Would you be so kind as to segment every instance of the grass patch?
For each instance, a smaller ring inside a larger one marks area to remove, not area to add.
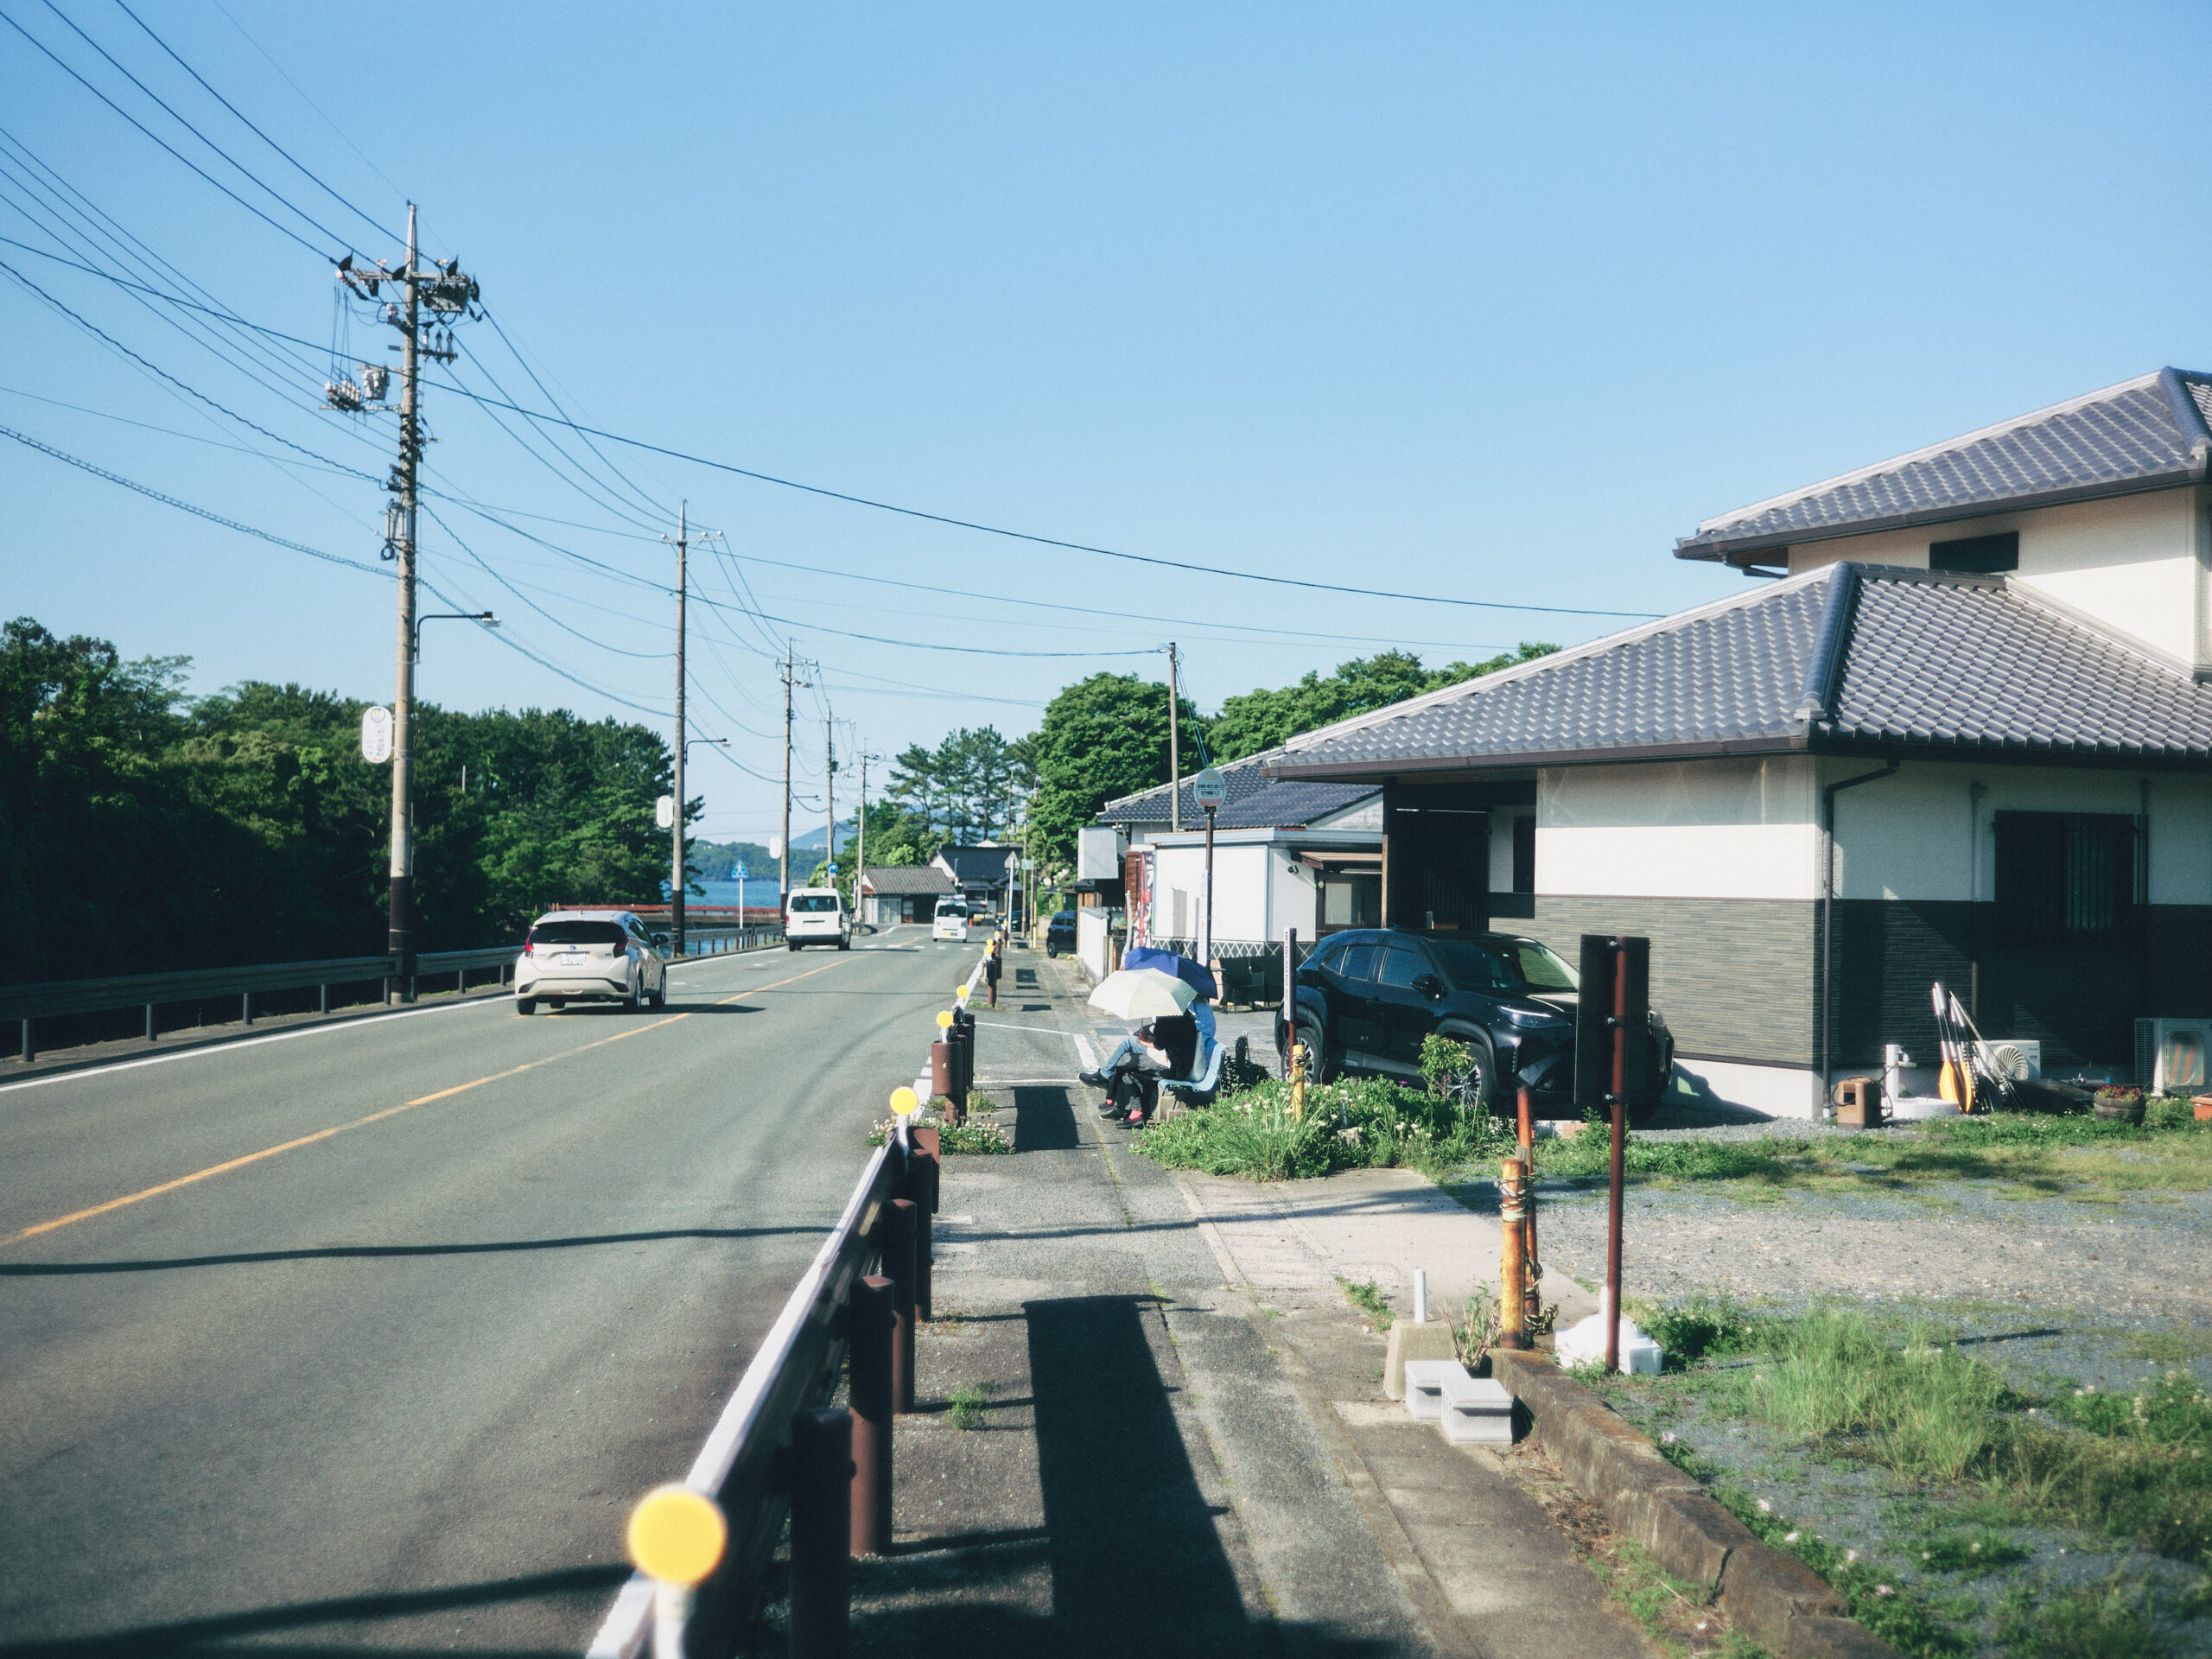
[[[1368,1314],[1378,1333],[1387,1332],[1395,1319],[1395,1313],[1376,1281],[1370,1280],[1358,1282],[1339,1281],[1346,1299]]]
[[[964,1431],[981,1428],[988,1423],[990,1400],[995,1390],[995,1385],[988,1382],[960,1385],[948,1394],[944,1420],[950,1427]]]
[[[2044,1596],[2025,1593],[2008,1598],[1999,1637],[2006,1652],[2018,1659],[2163,1659],[2171,1648],[2150,1613],[2142,1587],[2112,1581]]]
[[[1510,1133],[1491,1116],[1453,1099],[1382,1079],[1362,1077],[1307,1088],[1303,1117],[1292,1116],[1287,1084],[1268,1077],[1236,1094],[1225,1094],[1214,1104],[1167,1116],[1136,1133],[1135,1150],[1166,1166],[1264,1180],[1309,1178],[1356,1167],[1413,1166],[1437,1175],[1510,1145]]]
[[[2179,1365],[2212,1351],[2212,1333],[2187,1331],[2130,1332],[2125,1339],[2119,1352],[2125,1358]]]
[[[1997,1183],[2007,1196],[2097,1198],[2146,1191],[2195,1192],[2212,1188],[2212,1123],[2197,1123],[2183,1103],[2160,1101],[2140,1126],[2075,1116],[2012,1113],[1933,1120],[1916,1129],[1837,1136],[1778,1136],[1731,1141],[1628,1135],[1624,1162],[1630,1180],[1663,1185],[1738,1184],[1737,1197],[1758,1198],[1792,1190],[1905,1193],[1948,1180]],[[1609,1155],[1605,1135],[1587,1133],[1542,1141],[1536,1148],[1538,1174],[1548,1179],[1593,1182],[1605,1178]]]

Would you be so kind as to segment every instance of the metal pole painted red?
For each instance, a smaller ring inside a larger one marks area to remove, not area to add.
[[[853,1419],[848,1411],[827,1408],[803,1411],[793,1419],[791,1452],[791,1553],[788,1643],[790,1659],[842,1659],[848,1646],[850,1590],[850,1524]]]
[[[894,1319],[892,1354],[892,1374],[894,1411],[899,1414],[912,1413],[914,1404],[914,1326],[916,1306],[918,1207],[911,1198],[894,1199],[884,1211],[882,1256],[885,1274],[893,1282]]]
[[[893,1365],[895,1287],[889,1278],[870,1274],[855,1284],[849,1303],[849,1391],[853,1427],[849,1517],[850,1550],[853,1554],[880,1556],[888,1554],[893,1538]]]
[[[1628,955],[1622,939],[1611,940],[1614,969],[1611,1017],[1612,1050],[1610,1100],[1611,1109],[1609,1179],[1609,1230],[1605,1287],[1609,1317],[1605,1334],[1605,1362],[1608,1373],[1618,1371],[1621,1306],[1624,1173],[1626,1024],[1629,977]]]

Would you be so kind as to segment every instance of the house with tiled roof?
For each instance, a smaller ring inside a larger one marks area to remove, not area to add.
[[[960,891],[950,874],[935,864],[915,866],[870,866],[861,872],[860,883],[861,921],[877,925],[931,921],[937,901]]]
[[[1581,932],[1640,933],[1652,938],[1652,983],[1688,1076],[1720,1098],[1781,1115],[1815,1115],[1836,1077],[1878,1070],[1886,1044],[1933,1061],[1932,981],[1955,989],[1987,1038],[2032,1044],[2049,1074],[2129,1074],[2139,1018],[2212,1016],[2212,965],[2199,945],[2212,921],[2212,658],[2208,641],[2212,378],[2170,369],[1708,519],[1675,550],[1765,578],[1755,589],[1293,739],[1266,768],[1277,779],[1381,786],[1383,924],[1440,935],[1497,927],[1534,934],[1570,957]],[[1506,899],[1491,874],[1503,822],[1529,842],[1529,895]]]
[[[1215,816],[1211,938],[1217,944],[1252,944],[1279,939],[1291,927],[1305,940],[1343,926],[1373,925],[1379,910],[1381,791],[1374,783],[1277,780],[1265,768],[1281,752],[1268,751],[1219,766],[1226,797]],[[1109,801],[1099,810],[1099,822],[1118,832],[1125,849],[1122,887],[1133,941],[1192,941],[1207,933],[1205,816],[1187,779],[1174,798],[1166,784]]]

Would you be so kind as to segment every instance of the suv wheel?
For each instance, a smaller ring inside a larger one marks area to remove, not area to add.
[[[1322,1033],[1317,1026],[1302,1021],[1295,1027],[1295,1041],[1307,1050],[1310,1080],[1317,1084],[1324,1084],[1335,1080],[1338,1070],[1330,1062]]]
[[[1453,1033],[1449,1039],[1461,1043],[1468,1050],[1469,1059],[1462,1071],[1447,1081],[1446,1094],[1455,1104],[1470,1112],[1490,1109],[1494,1094],[1493,1064],[1488,1047],[1478,1039]]]

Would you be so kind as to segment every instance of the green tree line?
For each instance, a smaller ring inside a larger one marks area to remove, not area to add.
[[[28,618],[0,630],[0,899],[17,938],[0,969],[11,982],[380,952],[384,950],[390,772],[361,760],[358,741],[364,702],[293,686],[250,683],[194,700],[181,689],[188,658],[124,659],[108,641],[55,635]],[[549,709],[460,714],[419,703],[415,730],[416,896],[421,949],[460,949],[513,939],[537,911],[556,902],[644,903],[660,900],[669,843],[654,822],[654,802],[671,781],[667,743],[648,728]]]

